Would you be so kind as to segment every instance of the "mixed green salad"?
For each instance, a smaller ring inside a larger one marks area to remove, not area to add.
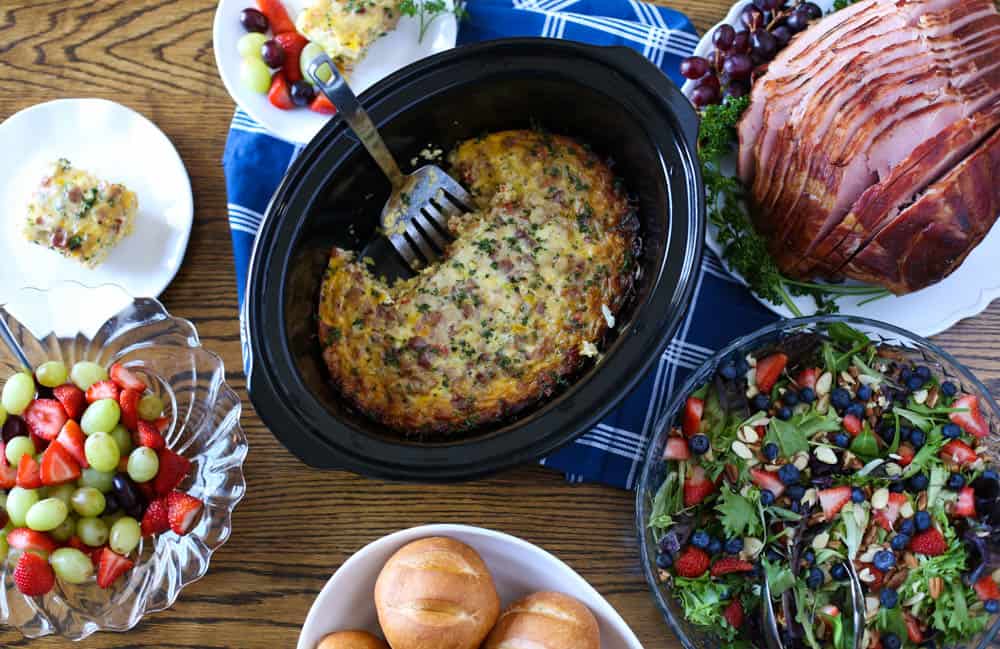
[[[664,479],[653,500],[649,525],[657,542],[657,572],[681,605],[686,619],[733,647],[765,646],[761,619],[763,579],[769,583],[775,616],[785,647],[853,647],[851,581],[858,578],[864,593],[863,630],[862,648],[946,647],[968,642],[1000,611],[1000,590],[988,564],[1000,517],[1000,477],[991,464],[985,442],[990,430],[977,398],[927,365],[914,363],[903,349],[873,342],[860,332],[838,322],[820,332],[789,335],[778,345],[724,361],[710,381],[690,396],[663,449]]]

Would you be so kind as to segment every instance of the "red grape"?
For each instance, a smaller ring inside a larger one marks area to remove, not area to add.
[[[744,9],[741,15],[741,22],[751,30],[755,30],[762,26],[764,22],[764,14],[760,9],[752,5],[748,5]]]
[[[720,79],[715,74],[708,74],[699,80],[696,85],[698,87],[708,87],[714,89],[718,93],[721,89]]]
[[[803,11],[808,15],[810,19],[818,19],[822,17],[823,13],[819,6],[812,2],[805,2],[798,6],[798,10]]]
[[[731,25],[723,24],[718,27],[713,36],[713,42],[716,48],[721,51],[729,51],[732,47],[736,34],[735,30]]]
[[[735,53],[726,58],[724,65],[724,73],[731,79],[745,79],[749,77],[753,69],[753,63],[750,56],[744,53]]]
[[[749,93],[749,86],[748,82],[740,80],[733,80],[728,85],[725,92],[725,96],[730,96],[736,98],[741,97]]]
[[[798,9],[790,14],[786,19],[785,23],[789,30],[795,33],[805,30],[809,25],[809,15],[800,9]]]
[[[780,25],[771,30],[771,33],[777,42],[779,48],[784,47],[791,39],[793,35],[792,31],[786,25]]]
[[[266,16],[261,12],[253,8],[246,8],[241,11],[240,18],[240,22],[246,31],[250,32],[267,33],[269,26],[269,22]]]
[[[709,61],[702,57],[692,56],[683,60],[680,65],[680,72],[686,78],[693,80],[699,79],[706,75],[710,69]]]
[[[310,104],[314,100],[315,92],[312,85],[304,80],[299,80],[291,84],[290,89],[290,96],[294,104],[300,106],[305,106]]]
[[[738,31],[733,41],[732,51],[740,53],[745,53],[749,52],[750,46],[750,36],[748,31]]]
[[[692,103],[696,106],[700,108],[714,103],[718,103],[719,99],[719,91],[715,88],[708,86],[699,86],[694,89],[691,97]]]
[[[754,59],[761,62],[769,60],[773,57],[777,50],[777,43],[775,38],[766,29],[758,29],[753,32],[751,38],[752,52]]]
[[[265,64],[272,68],[278,68],[283,65],[285,56],[284,50],[281,44],[275,40],[272,39],[265,42],[261,49],[261,55]]]

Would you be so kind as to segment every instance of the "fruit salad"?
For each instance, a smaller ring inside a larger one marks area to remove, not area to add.
[[[690,395],[664,446],[665,479],[654,497],[649,525],[657,542],[656,570],[681,605],[686,619],[732,646],[765,646],[762,623],[762,582],[767,580],[784,647],[854,647],[851,583],[861,582],[864,610],[861,648],[874,649],[962,644],[983,631],[1000,608],[997,578],[988,568],[990,543],[1000,519],[1000,477],[987,458],[988,425],[978,399],[930,365],[912,361],[904,350],[875,342],[840,322],[819,333],[797,334],[772,347],[724,361],[710,382]]]
[[[188,534],[202,513],[203,502],[176,489],[192,469],[189,460],[167,447],[162,433],[169,424],[162,402],[132,370],[115,363],[109,370],[93,362],[78,362],[69,370],[63,362],[49,360],[31,372],[23,371],[7,378],[0,395],[0,422],[3,440],[0,444],[0,486],[2,497],[0,555],[14,565],[13,579],[21,594],[42,597],[56,586],[56,579],[71,584],[84,584],[96,573],[97,586],[108,589],[135,564],[135,553],[142,538],[170,532]]]

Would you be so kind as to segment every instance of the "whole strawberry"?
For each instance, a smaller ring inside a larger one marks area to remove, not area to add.
[[[915,534],[911,542],[910,547],[912,552],[929,556],[938,556],[945,553],[948,547],[940,531],[933,527],[922,532]]]
[[[701,576],[709,569],[710,559],[709,555],[704,551],[693,546],[689,546],[680,554],[675,563],[675,571],[678,576],[688,578],[696,578]]]
[[[16,586],[21,593],[28,596],[43,596],[53,589],[55,582],[55,575],[47,560],[32,552],[25,552],[19,559],[13,575]]]

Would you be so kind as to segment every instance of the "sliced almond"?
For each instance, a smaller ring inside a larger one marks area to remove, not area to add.
[[[908,501],[900,507],[900,515],[904,518],[910,518],[914,516],[914,509],[911,503]]]
[[[935,408],[938,404],[940,396],[940,392],[938,386],[932,386],[929,391],[927,399],[925,405],[931,408]]]
[[[794,458],[793,463],[800,471],[804,470],[808,467],[809,461],[809,454],[806,452],[798,452]]]
[[[825,532],[818,534],[814,538],[812,542],[812,548],[815,550],[821,550],[827,547],[830,539],[829,534]]]
[[[839,376],[842,383],[849,385],[855,385],[857,382],[856,378],[846,371],[842,371]]]
[[[873,618],[877,613],[879,609],[880,603],[879,598],[870,596],[865,598],[866,612],[866,618],[869,619]]]
[[[869,568],[865,567],[858,574],[859,580],[866,583],[870,583],[874,581],[875,577]]]
[[[921,492],[917,499],[917,509],[922,511],[926,509],[928,502],[928,491],[923,491],[925,492]]]
[[[739,457],[745,460],[753,459],[753,453],[747,445],[739,440],[734,440],[731,447],[733,452]]]
[[[875,554],[881,549],[876,547],[877,548],[869,548],[859,556],[857,560],[863,563],[870,563],[873,561]]]
[[[898,464],[894,462],[889,462],[884,465],[884,469],[887,475],[891,477],[895,477],[901,475],[902,471],[902,467]]]
[[[873,493],[871,500],[872,508],[878,510],[883,509],[888,505],[889,499],[889,492],[887,488],[880,488]]]
[[[809,488],[804,494],[801,501],[803,505],[812,505],[816,503],[818,499],[818,491],[814,488]]]
[[[745,560],[756,558],[763,549],[765,544],[760,540],[754,537],[744,537],[744,547],[740,554],[741,558]]]
[[[756,444],[759,440],[759,436],[756,430],[751,426],[747,425],[740,428],[738,434],[738,438],[745,443],[750,444]]]
[[[815,449],[814,454],[819,462],[830,465],[835,465],[839,462],[836,453],[831,448],[824,446],[820,446]]]
[[[912,396],[913,400],[918,404],[924,404],[928,397],[928,390],[924,389],[920,389],[913,393]]]
[[[819,414],[827,414],[829,410],[830,406],[830,398],[829,394],[820,397],[816,403],[816,409]]]
[[[816,385],[816,394],[819,396],[824,396],[829,394],[831,390],[833,377],[830,372],[823,372],[818,379]]]
[[[919,567],[919,561],[915,555],[910,552],[904,553],[904,563],[908,568],[913,569]]]
[[[931,598],[936,600],[942,594],[944,585],[943,579],[940,577],[931,577],[928,582],[928,589]]]

